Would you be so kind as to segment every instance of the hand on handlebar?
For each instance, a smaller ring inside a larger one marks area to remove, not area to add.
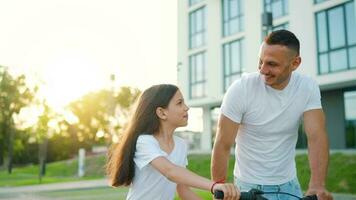
[[[227,183],[221,184],[220,183],[215,185],[214,184],[213,191],[222,191],[224,195],[222,196],[224,197],[220,199],[229,200],[239,200],[240,198],[240,193],[239,189],[235,187],[235,185],[231,183]]]
[[[261,195],[265,194],[264,192],[256,189],[251,189],[250,191],[246,192],[240,192],[240,196],[239,200],[267,200],[266,198]],[[279,194],[290,195],[295,198],[301,200],[318,200],[317,196],[315,195],[306,196],[301,198],[288,193],[282,192],[266,192],[270,194],[272,193],[277,194]],[[219,190],[215,190],[214,193],[214,198],[217,199],[224,199],[224,192]]]
[[[329,192],[323,187],[309,187],[309,188],[306,193],[306,195],[316,194],[318,198],[318,200],[333,200],[333,198],[330,192]]]

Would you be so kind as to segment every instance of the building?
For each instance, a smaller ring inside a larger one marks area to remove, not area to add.
[[[302,63],[298,70],[315,78],[320,86],[322,97],[322,103],[327,119],[327,127],[331,149],[356,148],[356,11],[355,0],[178,0],[178,83],[181,88],[189,106],[203,108],[203,129],[200,147],[202,151],[210,151],[215,132],[216,121],[223,95],[230,84],[245,72],[252,72],[257,70],[259,47],[267,31],[282,29],[287,29],[295,33],[301,43],[301,51]],[[306,148],[305,136],[301,131],[297,147]],[[268,24],[268,18],[262,16],[268,16],[268,13],[272,13],[272,24]]]

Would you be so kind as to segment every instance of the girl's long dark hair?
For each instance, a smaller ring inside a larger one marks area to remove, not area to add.
[[[159,130],[160,122],[155,110],[159,107],[166,108],[172,98],[178,90],[177,86],[168,84],[159,84],[161,85],[156,85],[149,88],[144,91],[139,98],[135,109],[131,119],[127,127],[123,133],[119,143],[114,146],[109,153],[108,160],[106,167],[106,171],[110,181],[110,184],[115,187],[122,186],[128,186],[132,183],[135,172],[134,158],[136,147],[137,137],[142,134],[153,134]]]

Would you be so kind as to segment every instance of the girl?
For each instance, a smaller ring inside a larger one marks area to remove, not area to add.
[[[187,112],[189,109],[184,102],[183,96],[176,86],[167,84],[162,84],[153,86],[144,91],[140,97],[135,111],[130,122],[119,143],[109,157],[107,168],[107,172],[110,180],[110,184],[115,187],[122,186],[130,186],[127,198],[129,200],[151,200],[155,199],[166,200],[173,200],[176,190],[181,199],[187,199],[192,200],[201,199],[188,187],[193,187],[211,191],[218,190],[223,190],[226,199],[238,199],[240,194],[233,184],[224,184],[218,183],[197,175],[185,168],[187,164],[187,146],[183,139],[173,135],[175,128],[187,125],[188,116]]]

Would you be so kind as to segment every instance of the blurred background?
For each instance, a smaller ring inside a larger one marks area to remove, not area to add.
[[[187,0],[169,1],[165,0],[139,1],[107,0],[32,0],[0,0],[0,199],[123,199],[128,189],[113,190],[107,187],[104,170],[107,150],[117,142],[129,118],[133,104],[141,91],[154,84],[163,83],[178,84],[190,108],[188,126],[176,130],[177,134],[186,139],[189,145],[189,168],[203,176],[210,177],[210,154],[214,140],[220,104],[228,86],[243,74],[257,70],[259,46],[265,35],[274,30],[283,29],[292,30],[300,40],[302,64],[297,70],[316,79],[321,89],[322,103],[327,119],[327,128],[330,140],[331,154],[328,182],[328,187],[334,194],[348,194],[338,199],[356,199],[350,194],[356,194],[356,13],[355,0]],[[306,155],[307,142],[302,123],[299,130],[297,163],[298,173],[303,189],[307,187],[309,175],[308,161]],[[211,198],[208,193],[197,191],[205,199]],[[230,173],[234,163],[231,157]]]

